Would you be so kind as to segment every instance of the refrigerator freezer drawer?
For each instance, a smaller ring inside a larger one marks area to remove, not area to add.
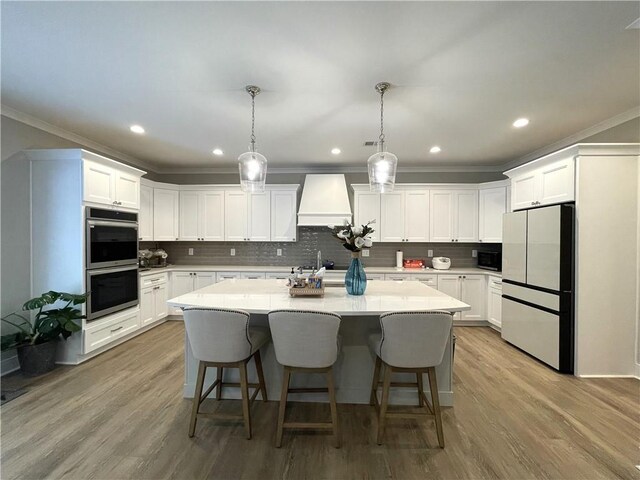
[[[560,317],[558,315],[540,310],[502,297],[502,328],[501,332],[502,338],[556,369],[560,369],[560,350],[559,339]]]
[[[526,302],[541,306],[554,311],[560,311],[560,295],[550,293],[504,282],[503,285],[503,295],[516,298]]]

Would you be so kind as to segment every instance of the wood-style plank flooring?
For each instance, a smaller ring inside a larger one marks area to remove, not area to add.
[[[252,411],[254,437],[246,441],[241,421],[223,424],[201,419],[193,439],[187,437],[190,402],[182,398],[183,370],[183,323],[170,321],[78,367],[63,367],[30,383],[29,392],[1,407],[1,474],[3,479],[67,478],[72,479],[162,479],[166,478],[273,479],[362,479],[366,478],[421,479],[429,478],[578,479],[640,478],[636,465],[640,463],[640,382],[632,379],[579,379],[558,374],[502,341],[497,333],[488,328],[456,328],[458,340],[455,358],[455,407],[443,409],[446,449],[438,449],[433,421],[392,420],[388,423],[384,445],[376,446],[374,408],[363,405],[339,405],[343,448],[334,450],[329,433],[285,432],[282,449],[273,448],[278,402],[256,402]],[[291,418],[326,420],[328,405],[297,403],[290,408]],[[240,401],[205,401],[205,408],[239,412]]]

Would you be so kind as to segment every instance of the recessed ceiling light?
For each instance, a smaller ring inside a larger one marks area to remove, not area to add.
[[[219,148],[215,148],[217,149],[214,149],[212,153],[215,155],[219,156],[223,155],[223,151]]]
[[[341,150],[338,148],[333,148],[331,151],[332,154],[337,155],[341,153]]]
[[[134,133],[140,134],[144,134],[145,132],[144,128],[142,126],[138,125],[132,125],[130,128],[130,130]]]
[[[433,154],[441,152],[441,148],[438,146],[434,146],[430,148],[430,153],[434,153]]]
[[[529,123],[529,119],[525,118],[520,118],[513,122],[513,126],[517,128],[521,128],[527,126]]]

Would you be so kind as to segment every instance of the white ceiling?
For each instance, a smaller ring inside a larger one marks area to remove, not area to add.
[[[390,81],[394,87],[385,95],[385,130],[389,149],[399,157],[400,166],[467,165],[500,165],[640,105],[640,31],[624,29],[640,16],[639,2],[286,2],[2,2],[2,104],[147,162],[159,171],[188,167],[233,167],[238,155],[247,149],[250,123],[250,97],[244,91],[245,84],[258,84],[264,92],[256,98],[256,129],[258,148],[274,167],[362,165],[374,150],[362,142],[378,139],[379,99],[373,88],[378,81]],[[532,119],[528,127],[517,130],[510,123],[522,116]],[[142,137],[129,132],[130,124],[142,124],[148,132]],[[214,157],[210,152],[215,146],[224,149],[224,157]],[[443,148],[438,156],[427,153],[435,143]],[[329,152],[335,146],[343,150],[338,158]]]

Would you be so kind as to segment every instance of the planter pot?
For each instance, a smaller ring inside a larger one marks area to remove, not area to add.
[[[55,368],[55,363],[58,341],[50,341],[41,344],[33,345],[22,345],[17,347],[17,355],[22,373],[28,376],[37,376],[49,372]]]
[[[366,289],[367,279],[360,257],[360,253],[352,253],[352,260],[345,277],[345,286],[348,294],[353,295],[363,295]]]

